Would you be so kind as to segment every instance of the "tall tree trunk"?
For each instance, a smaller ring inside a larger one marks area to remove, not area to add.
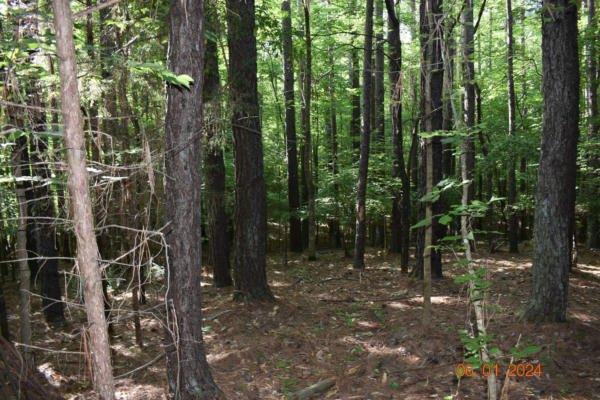
[[[421,71],[421,105],[422,131],[431,133],[442,129],[443,117],[442,111],[443,107],[442,98],[443,89],[442,34],[441,20],[442,12],[442,0],[428,0],[428,4],[422,3],[420,10],[420,24],[422,61]],[[442,178],[442,148],[440,136],[432,136],[430,145],[432,153],[431,165],[427,166],[427,155],[426,150],[429,145],[425,138],[421,138],[420,177],[419,185],[421,198],[427,193],[427,168],[432,168],[432,189]],[[426,235],[422,228],[417,231],[416,262],[415,267],[411,274],[418,277],[423,277],[423,266],[426,251],[428,247],[424,242]],[[438,279],[443,278],[441,253],[439,249],[431,250],[431,277]],[[432,234],[431,245],[436,246],[439,240],[444,236],[445,227],[438,222],[439,218],[435,217],[431,224]],[[432,203],[432,215],[440,215],[442,205],[439,200]],[[419,203],[419,219],[426,218],[426,204]]]
[[[464,157],[466,157],[467,179],[474,180],[475,152],[474,139],[472,135],[475,124],[475,88],[474,81],[475,77],[473,56],[474,52],[474,37],[473,0],[464,0],[464,9],[461,16],[461,25],[462,29],[461,44],[461,59],[463,83],[465,89],[463,110],[464,108],[464,119],[465,127],[469,135],[465,139]],[[469,204],[474,198],[475,188],[474,182],[469,187],[468,200]]]
[[[400,27],[392,0],[386,0],[386,5],[388,16],[388,40],[390,51],[389,67],[390,97],[392,152],[393,161],[392,166],[392,178],[401,180],[401,189],[395,188],[393,194],[391,229],[392,233],[391,244],[391,251],[401,253],[401,270],[406,273],[408,269],[409,252],[410,202],[410,179],[405,165],[403,144],[402,123],[402,47],[400,39]]]
[[[372,54],[373,24],[373,0],[367,0],[366,11],[364,48],[363,83],[362,125],[358,177],[356,207],[356,227],[355,240],[354,269],[361,270],[365,268],[364,258],[366,237],[366,192],[368,167],[370,147],[371,113],[371,106],[370,102],[371,94],[372,64],[371,66]]]
[[[299,200],[298,169],[295,105],[294,90],[293,50],[292,33],[291,10],[290,0],[282,0],[282,10],[284,13],[282,20],[282,35],[284,82],[285,114],[285,126],[288,182],[288,200],[290,216],[289,220],[290,228],[290,250],[298,253],[302,252],[302,230],[300,220],[296,214],[300,205]]]
[[[68,0],[53,0],[54,22],[56,33],[56,48],[58,57],[65,145],[69,170],[68,186],[72,198],[73,212],[77,242],[77,261],[85,284],[84,291],[86,311],[88,319],[94,378],[94,383],[101,400],[112,400],[114,396],[114,389],[107,323],[105,319],[98,246],[96,241],[86,165],[85,143],[78,90],[72,15]]]
[[[350,128],[350,135],[352,140],[353,156],[354,161],[358,160],[360,152],[361,112],[360,78],[360,70],[358,48],[354,46],[351,50],[351,85],[352,91]]]
[[[304,70],[301,111],[301,117],[303,140],[302,148],[303,156],[303,177],[305,181],[306,192],[306,196],[308,203],[308,260],[316,260],[315,205],[315,187],[313,179],[313,169],[311,166],[312,155],[311,130],[311,107],[312,73],[312,55],[310,31],[310,0],[303,0],[304,22],[304,32],[306,44],[306,58]],[[316,162],[313,162],[313,167],[316,168]]]
[[[588,24],[587,31],[589,32],[588,53],[588,83],[589,81],[588,116],[589,120],[588,127],[588,141],[597,143],[600,130],[600,125],[598,111],[598,70],[598,60],[596,60],[598,37],[597,39],[598,32],[596,15],[595,0],[588,0]],[[587,248],[600,248],[600,201],[597,197],[599,187],[597,183],[591,183],[589,190],[590,197],[589,201],[587,243]],[[590,165],[595,171],[600,165],[600,163],[597,151],[591,155]],[[587,176],[593,182],[597,181],[598,177],[598,173],[592,173]]]
[[[336,215],[340,216],[340,209],[339,186],[337,182],[337,175],[339,171],[338,164],[338,145],[337,110],[335,96],[335,81],[336,73],[333,52],[333,47],[330,43],[328,46],[328,58],[331,68],[329,76],[329,114],[331,153],[331,168],[334,178],[334,183],[333,187],[334,195],[334,199],[336,210]],[[334,244],[337,248],[341,247],[342,236],[340,229],[340,224],[338,218],[331,218],[328,222],[330,235],[334,240]],[[331,0],[327,0],[328,7],[331,5]]]
[[[18,209],[18,219],[16,248],[19,270],[20,340],[25,346],[31,345],[30,299],[30,272],[28,264],[27,239],[27,224],[28,216],[24,182],[19,179],[24,176],[23,169],[30,169],[27,145],[27,137],[21,136],[17,141],[17,145],[13,152],[12,163],[14,166],[14,175],[16,179],[16,194]],[[24,360],[28,366],[33,366],[31,348],[25,347],[23,353]]]
[[[54,203],[50,200],[54,196],[48,184],[38,184],[34,189],[34,196],[37,200],[33,203],[31,208],[36,228],[36,240],[38,256],[43,258],[39,263],[39,275],[41,286],[42,303],[44,315],[47,322],[52,325],[61,326],[64,322],[63,305],[61,297],[61,288],[59,279],[56,243],[56,225],[53,221],[55,217]],[[34,175],[47,179],[51,177],[48,165],[39,157],[47,151],[47,145],[39,138],[34,140],[32,157]]]
[[[203,125],[202,115],[203,99],[204,43],[204,2],[173,0],[170,4],[167,67],[176,74],[188,74],[194,79],[189,89],[168,85],[166,95],[165,138],[165,158],[166,192],[165,215],[170,225],[166,237],[168,248],[168,284],[166,298],[168,306],[166,340],[168,390],[175,399],[222,399],[222,393],[213,380],[206,358],[203,341],[202,326],[201,275],[202,271],[201,205],[201,149]]]
[[[453,81],[453,64],[455,49],[455,41],[450,31],[446,31],[444,43],[442,51],[445,52],[444,57],[446,61],[444,64],[443,93],[443,116],[442,129],[446,132],[454,129],[454,121],[451,106],[451,98],[454,94]],[[442,146],[442,169],[444,178],[454,176],[455,172],[453,162],[455,158],[455,151],[453,143],[444,143]]]
[[[384,0],[375,0],[374,4],[375,10],[374,30],[375,32],[375,69],[373,75],[373,104],[372,115],[373,147],[372,152],[378,155],[383,163],[386,157],[385,146],[385,128],[384,97],[384,51],[383,28],[383,8]],[[385,221],[384,216],[377,216],[373,219],[373,236],[372,241],[374,246],[385,247]],[[376,181],[382,182],[385,178],[385,170],[377,169],[374,174]],[[377,196],[383,195],[378,191]]]
[[[229,59],[229,75],[231,116],[235,170],[235,232],[234,241],[236,245],[233,268],[235,288],[234,298],[273,301],[273,296],[267,283],[265,246],[266,236],[266,207],[263,156],[262,135],[260,122],[257,86],[257,63],[256,40],[254,33],[255,23],[255,9],[254,0],[227,0],[227,8]]]
[[[216,41],[206,40],[205,65],[203,90],[204,114],[204,123],[206,134],[206,141],[204,163],[206,182],[208,224],[210,251],[210,259],[213,270],[213,281],[216,287],[224,287],[232,285],[230,270],[229,253],[227,233],[227,217],[225,207],[226,202],[225,193],[225,169],[223,153],[224,133],[222,129],[221,88],[221,82],[218,67],[218,50]],[[206,10],[206,23],[207,29],[213,32],[218,31],[217,24],[217,13],[216,4],[208,0],[205,4]]]
[[[580,83],[578,54],[577,5],[568,0],[547,0],[542,11],[542,50],[543,72],[542,92],[544,96],[542,140],[537,182],[534,236],[534,248],[532,274],[533,281],[529,304],[523,316],[529,321],[565,321],[567,314],[569,275],[571,260],[575,197],[577,144],[579,135],[579,87]]]
[[[49,324],[60,326],[64,323],[63,305],[61,295],[61,289],[58,271],[58,265],[56,243],[56,225],[54,221],[56,214],[53,201],[54,195],[49,184],[45,182],[39,182],[32,186],[32,196],[34,200],[29,207],[29,213],[32,218],[31,222],[34,226],[34,232],[37,256],[42,258],[37,264],[39,277],[41,285],[42,305],[45,318]],[[48,149],[47,143],[40,137],[34,137],[30,142],[32,167],[32,174],[45,180],[51,179],[51,172],[48,164],[44,159]],[[46,118],[44,112],[36,111],[33,113],[34,123],[34,131],[43,132],[46,128]],[[39,88],[35,88],[31,96],[32,104],[36,106],[42,106],[39,94]]]
[[[514,75],[513,62],[514,53],[513,48],[514,41],[513,36],[513,20],[511,0],[506,0],[507,36],[508,96],[508,119],[509,124],[508,135],[514,137],[516,128]],[[508,205],[507,209],[508,217],[508,228],[509,250],[512,253],[518,253],[518,242],[519,238],[518,231],[518,220],[517,213],[515,209],[516,197],[516,178],[514,157],[510,156],[508,162]]]

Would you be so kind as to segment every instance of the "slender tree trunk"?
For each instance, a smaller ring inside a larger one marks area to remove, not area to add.
[[[394,196],[392,206],[392,215],[391,228],[392,232],[391,245],[391,251],[401,253],[401,270],[406,273],[408,269],[409,252],[410,202],[410,181],[404,159],[402,124],[402,47],[400,39],[400,26],[397,18],[392,0],[385,0],[388,14],[388,41],[390,48],[389,72],[390,90],[390,103],[392,150],[393,161],[392,166],[392,178],[401,180],[401,190],[394,189]]]
[[[447,31],[442,50],[445,53],[444,58],[448,61],[444,63],[443,94],[443,115],[442,130],[449,131],[454,128],[452,111],[451,106],[451,98],[453,95],[453,63],[455,48],[455,41],[452,36],[452,32]],[[456,175],[452,164],[455,157],[455,151],[453,143],[446,143],[442,145],[442,163],[443,177],[450,177]]]
[[[461,18],[462,33],[461,42],[461,60],[463,76],[463,84],[465,89],[464,102],[464,122],[469,135],[466,139],[465,155],[466,159],[467,177],[468,180],[474,180],[473,174],[475,165],[475,152],[474,139],[472,135],[472,131],[475,125],[475,88],[474,81],[475,77],[473,56],[474,52],[474,28],[473,9],[474,5],[473,0],[464,0],[464,8]],[[469,187],[468,199],[469,203],[474,199],[475,187],[474,182]]]
[[[288,200],[290,216],[289,220],[290,228],[290,250],[298,253],[302,252],[302,230],[300,220],[296,214],[299,207],[298,166],[297,149],[294,85],[293,52],[291,12],[290,0],[282,0],[282,10],[284,13],[282,20],[282,35],[284,82],[285,116],[286,151],[287,155],[288,193]]]
[[[112,400],[114,396],[114,389],[108,333],[104,310],[98,247],[96,241],[86,165],[86,157],[78,88],[72,18],[69,0],[53,0],[54,20],[61,87],[61,96],[65,146],[70,174],[68,184],[72,199],[73,211],[77,241],[77,261],[85,284],[84,289],[85,303],[89,328],[95,386],[101,400]]]
[[[513,37],[513,20],[511,0],[506,0],[507,26],[507,45],[508,87],[508,119],[509,124],[508,135],[514,138],[516,128],[514,74],[513,63],[514,54],[513,49],[514,40]],[[508,205],[507,209],[508,217],[508,227],[509,251],[512,253],[518,253],[518,217],[515,209],[516,197],[516,178],[514,157],[510,156],[508,162]]]
[[[442,107],[443,77],[441,28],[442,4],[441,0],[429,0],[429,4],[421,4],[420,15],[421,49],[422,53],[421,80],[421,105],[422,131],[431,133],[442,129],[443,118]],[[431,137],[432,162],[430,166],[427,165],[427,145],[425,138],[421,138],[420,178],[419,185],[421,197],[428,193],[426,179],[428,175],[427,168],[432,168],[432,189],[442,178],[442,148],[440,135]],[[424,242],[426,234],[421,227],[417,233],[417,242],[416,263],[411,275],[423,278],[423,265],[427,246]],[[439,279],[443,277],[442,273],[441,250],[431,250],[431,274],[433,278]],[[436,246],[439,240],[444,236],[445,227],[438,222],[440,218],[436,217],[432,222],[432,236],[431,245]],[[433,203],[432,215],[437,215],[441,213],[442,203],[438,200]],[[419,203],[419,219],[425,218],[427,204]]]
[[[337,182],[337,176],[339,171],[338,164],[338,144],[337,113],[335,86],[335,82],[336,74],[333,53],[333,46],[328,44],[328,58],[331,68],[329,76],[329,114],[331,153],[331,168],[334,178],[334,183],[333,187],[334,193],[334,199],[336,210],[336,215],[340,215],[340,209],[339,186]],[[328,221],[330,237],[333,238],[335,247],[341,247],[342,235],[340,229],[340,221],[336,218],[332,218]],[[331,6],[331,0],[327,0],[327,4]]]
[[[17,147],[13,152],[14,175],[16,179],[16,195],[18,207],[18,217],[16,250],[19,269],[20,329],[20,341],[27,346],[31,344],[30,300],[30,272],[28,264],[27,239],[27,221],[28,217],[27,208],[27,200],[25,194],[25,184],[18,179],[24,176],[23,170],[29,167],[28,157],[22,155],[27,153],[27,137],[21,136],[17,141]],[[23,351],[23,356],[27,365],[33,366],[32,354],[30,348],[25,347]]]
[[[361,113],[360,77],[360,70],[358,48],[354,47],[351,50],[351,72],[352,96],[351,107],[350,134],[352,141],[353,153],[353,160],[358,160],[360,152]]]
[[[255,6],[253,0],[227,0],[227,9],[229,57],[229,101],[231,106],[235,173],[235,232],[234,241],[236,245],[233,268],[236,299],[246,299],[273,301],[273,296],[267,283],[265,246],[266,236],[266,208],[263,157],[262,135],[260,122],[257,86],[257,64],[256,39],[254,34],[255,22]]]
[[[598,111],[598,80],[600,79],[598,75],[598,60],[596,60],[598,36],[595,0],[588,0],[588,25],[587,29],[589,33],[588,52],[588,83],[589,81],[588,116],[589,120],[588,127],[588,141],[597,143],[600,130],[600,125]],[[587,244],[587,248],[600,248],[600,201],[597,196],[600,186],[596,183],[591,183],[589,190],[590,197],[589,199],[590,205],[588,213],[588,221]],[[589,162],[591,167],[596,170],[599,167],[600,163],[597,151],[592,156]],[[587,178],[593,182],[598,180],[598,173],[590,173]]]
[[[373,0],[367,0],[366,11],[364,48],[363,85],[362,124],[359,165],[357,189],[356,214],[355,250],[354,259],[354,269],[363,270],[365,266],[364,258],[366,238],[366,195],[367,179],[370,145],[371,105],[369,100],[371,95],[372,64],[371,66],[372,54],[373,24]]]
[[[310,0],[303,0],[304,22],[304,32],[306,44],[306,59],[304,69],[301,115],[303,142],[302,148],[303,156],[303,161],[302,166],[308,204],[308,260],[316,260],[315,205],[315,187],[313,179],[313,166],[316,170],[316,161],[311,168],[312,153],[311,130],[311,107],[312,73],[312,55],[310,27]]]
[[[4,294],[4,293],[0,284],[0,335],[8,341],[11,339],[8,323],[8,314]]]
[[[523,317],[530,321],[566,321],[569,279],[571,260],[575,197],[577,144],[579,135],[579,61],[578,54],[577,5],[568,0],[547,0],[542,11],[542,50],[543,72],[542,92],[544,96],[542,140],[537,182],[534,236],[534,248],[532,274],[533,281],[529,304]]]
[[[385,148],[385,124],[384,101],[384,54],[383,25],[383,8],[384,0],[375,0],[374,4],[375,8],[375,18],[374,22],[375,40],[375,69],[373,75],[373,105],[372,114],[373,148],[371,152],[378,155],[381,161],[385,162],[386,155]],[[372,241],[374,246],[385,247],[385,221],[384,216],[379,216],[372,218],[373,224],[373,236]],[[385,179],[385,170],[377,169],[374,174],[377,181],[383,182]],[[381,196],[383,192],[376,195]]]
[[[225,169],[223,151],[224,132],[222,131],[221,88],[221,82],[218,67],[218,50],[216,41],[206,40],[205,65],[203,90],[204,114],[204,123],[206,134],[206,141],[204,163],[206,182],[208,217],[208,224],[210,251],[210,259],[213,270],[213,281],[216,287],[224,287],[233,285],[230,272],[229,252],[227,234],[227,217],[225,207],[226,202],[225,191]],[[218,31],[217,24],[217,14],[216,4],[205,2],[206,10],[206,23],[207,29],[213,32]]]

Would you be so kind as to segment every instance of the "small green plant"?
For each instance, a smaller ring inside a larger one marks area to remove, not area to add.
[[[359,313],[353,313],[339,312],[338,315],[339,316],[343,318],[346,324],[346,325],[350,326],[355,324],[356,323],[355,319],[360,317],[363,315]]]
[[[356,356],[360,356],[364,350],[360,347],[355,347],[350,350],[350,354],[348,358],[348,360],[353,361],[355,360]]]

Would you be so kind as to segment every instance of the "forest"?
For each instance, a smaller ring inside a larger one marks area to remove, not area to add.
[[[600,41],[596,0],[0,0],[0,398],[33,400],[366,399],[594,399],[600,392],[600,122],[598,100]]]

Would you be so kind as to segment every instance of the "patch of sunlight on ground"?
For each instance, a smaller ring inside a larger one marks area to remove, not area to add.
[[[584,322],[593,322],[598,321],[598,318],[582,312],[576,311],[570,311],[569,313],[573,319],[574,318],[575,318],[580,320]]]
[[[269,286],[274,287],[288,287],[292,286],[288,283],[272,280],[270,281],[269,282]]]

